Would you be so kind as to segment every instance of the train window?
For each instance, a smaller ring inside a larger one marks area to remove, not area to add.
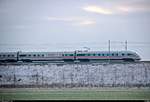
[[[14,57],[14,55],[11,56]]]
[[[1,54],[0,56],[1,58]]]
[[[118,53],[116,53],[116,56],[118,56]]]
[[[95,54],[95,56],[98,56],[98,54]]]
[[[113,52],[112,55],[113,56],[114,56]]]
[[[129,56],[133,55],[129,53],[127,55]]]
[[[106,55],[109,56],[109,54]]]
[[[95,54],[95,56],[98,56],[98,54]]]
[[[77,56],[85,56],[85,54],[77,54]]]
[[[77,54],[77,56],[80,56],[82,54]]]
[[[101,55],[104,56],[104,54]]]
[[[39,53],[37,56],[40,57]]]
[[[81,56],[81,54],[77,54],[77,56]]]
[[[18,56],[22,57],[26,57],[26,55],[24,54]]]
[[[2,56],[5,57],[5,55]]]
[[[77,56],[87,56],[85,55],[90,56],[90,54],[89,54],[77,54]]]
[[[86,54],[86,56],[90,56],[90,54]]]
[[[68,54],[65,54],[65,56],[68,56]]]
[[[95,56],[98,56],[98,54],[95,54]]]
[[[42,54],[42,57],[44,57],[44,54]]]
[[[124,56],[124,53],[122,53],[122,56]]]
[[[36,57],[35,53],[33,56]]]
[[[73,56],[73,54],[71,54],[68,56]]]
[[[10,57],[10,55],[6,55],[9,57]]]
[[[31,57],[30,53],[28,56]]]
[[[95,56],[95,54],[92,55]]]
[[[98,56],[101,56],[101,54],[98,54]]]

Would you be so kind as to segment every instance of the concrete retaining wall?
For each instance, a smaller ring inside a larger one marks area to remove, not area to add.
[[[116,87],[125,87],[125,86],[129,87],[138,86],[136,87],[145,86],[150,87],[150,63],[139,63],[119,64],[101,64],[95,63],[97,64],[56,64],[36,65],[32,64],[16,65],[0,65],[0,87],[34,87],[38,86],[43,87],[84,87],[88,86],[93,87],[112,86]]]

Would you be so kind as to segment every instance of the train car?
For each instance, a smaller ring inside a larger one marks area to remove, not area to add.
[[[0,52],[0,62],[16,62],[17,60],[17,52]]]
[[[18,57],[19,57],[18,60],[21,61],[27,62],[38,61],[61,61],[63,58],[62,59],[63,55],[62,57],[63,52],[19,52]]]
[[[67,62],[76,60],[76,54],[74,53],[77,53],[73,51],[71,52],[63,52],[62,56],[64,57],[62,57],[63,61]]]
[[[116,60],[131,61],[137,61],[141,59],[138,54],[134,53],[136,52],[128,51],[109,51],[111,52],[107,51],[91,51],[89,52],[77,52],[76,55],[76,60],[85,61],[100,60],[98,61],[103,60],[103,61],[106,60]]]

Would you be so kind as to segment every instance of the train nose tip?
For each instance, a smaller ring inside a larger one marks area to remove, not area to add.
[[[137,60],[141,60],[141,58],[139,56]]]

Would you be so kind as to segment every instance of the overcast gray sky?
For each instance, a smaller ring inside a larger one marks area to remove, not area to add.
[[[76,49],[77,45],[82,46],[83,43],[86,46],[91,47],[97,44],[96,49],[101,51],[101,46],[100,42],[107,42],[108,40],[115,41],[124,41],[126,40],[130,42],[150,42],[150,0],[0,0],[0,44],[57,44],[52,46],[59,49],[60,46],[64,46],[63,44],[69,44],[73,48],[71,49]],[[150,49],[147,45],[143,45],[146,47],[132,47],[132,44],[129,48],[132,50],[136,51],[145,59],[150,59],[150,53],[149,55]],[[1,50],[2,49],[7,46],[0,46]],[[36,46],[37,49],[40,49],[42,47]],[[76,43],[76,47],[71,44]],[[60,45],[56,46],[58,43],[63,45]],[[50,45],[49,48],[54,49]],[[15,50],[23,50],[19,48]],[[106,43],[103,45],[107,47]],[[11,48],[12,46],[8,46]],[[100,44],[100,46],[97,45]]]

